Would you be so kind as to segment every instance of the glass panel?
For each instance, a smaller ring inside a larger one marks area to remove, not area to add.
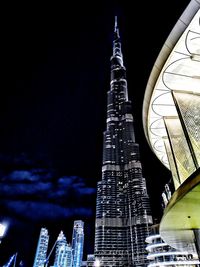
[[[185,135],[184,135],[182,127],[180,121],[178,117],[164,117],[164,119],[168,133],[169,137],[169,141],[170,141],[176,163],[181,183],[185,180],[196,170],[186,139]]]
[[[199,166],[200,166],[200,97],[199,95],[184,93],[186,92],[176,92],[178,91],[174,92],[173,93],[178,105],[183,119],[190,139],[191,144],[193,148],[195,156]]]
[[[174,184],[175,189],[177,189],[180,185],[181,184],[179,178],[179,177],[174,159],[170,145],[168,138],[163,138],[163,139],[165,146],[167,154],[170,167],[172,174],[172,176]]]

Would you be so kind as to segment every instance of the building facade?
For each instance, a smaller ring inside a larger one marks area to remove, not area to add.
[[[95,230],[95,258],[99,260],[100,266],[146,266],[147,262],[145,246],[145,239],[148,234],[148,226],[152,224],[152,219],[149,200],[147,192],[145,179],[143,178],[139,152],[139,146],[135,141],[135,137],[133,124],[132,107],[128,97],[126,74],[126,70],[124,66],[117,20],[115,20],[115,25],[113,47],[113,54],[111,58],[111,76],[110,89],[107,96],[107,127],[104,133],[103,148],[102,180],[98,182],[97,187],[96,219]]]
[[[75,267],[80,267],[82,264],[83,253],[84,239],[84,222],[80,220],[75,220],[77,221],[74,221],[73,231],[72,240],[72,266]]]
[[[151,72],[146,88],[143,105],[143,121],[144,131],[148,142],[152,150],[158,158],[171,172],[175,190],[166,206],[163,216],[160,223],[160,233],[163,240],[175,249],[185,251],[185,248],[191,254],[197,251],[200,259],[200,115],[200,74],[199,76],[200,63],[200,0],[191,0],[188,4],[167,38],[156,60]]]
[[[56,246],[55,258],[53,267],[71,267],[72,265],[72,249],[70,245],[68,244],[65,236],[62,231],[61,231],[57,239]]]
[[[88,254],[87,257],[87,267],[92,266],[94,267],[95,265],[95,258],[94,254]]]
[[[33,267],[44,267],[46,260],[47,256],[47,252],[49,240],[48,230],[45,228],[41,228],[41,229],[38,242],[36,253],[34,261]]]

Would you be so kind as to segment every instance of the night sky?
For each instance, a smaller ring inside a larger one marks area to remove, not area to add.
[[[96,195],[96,184],[101,178],[102,148],[103,134],[106,124],[106,98],[110,80],[110,58],[112,51],[114,16],[118,16],[124,61],[127,71],[129,98],[132,102],[135,125],[136,140],[140,145],[141,160],[143,168],[143,175],[146,179],[154,218],[160,218],[162,213],[161,202],[161,194],[164,185],[170,178],[170,173],[159,161],[150,149],[144,136],[142,121],[142,105],[146,85],[155,60],[171,30],[189,2],[176,0],[136,2],[128,1],[85,1],[41,3],[30,1],[23,3],[16,2],[12,9],[9,2],[2,10],[4,17],[1,34],[1,56],[0,129],[0,221],[9,223],[7,232],[1,243],[0,266],[6,263],[9,257],[18,251],[18,262],[22,260],[27,267],[32,267],[40,229],[47,226],[50,236],[50,248],[62,229],[65,233],[68,242],[71,242],[73,221],[81,219],[85,222],[85,237],[84,256],[93,253]]]

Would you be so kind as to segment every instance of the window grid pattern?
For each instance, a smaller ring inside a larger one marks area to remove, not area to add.
[[[127,90],[126,73],[122,57],[120,40],[117,30],[113,45],[113,55],[111,58],[111,81],[110,89],[107,94],[107,126],[103,136],[103,151],[102,180],[98,182],[97,187],[96,217],[95,234],[95,255],[100,261],[100,266],[104,267],[109,266],[126,266],[143,267],[147,265],[147,253],[145,249],[145,239],[148,234],[149,225],[152,225],[152,220],[149,199],[146,188],[146,182],[142,175],[142,169],[140,161],[139,146],[135,141],[132,111],[132,105],[128,98]],[[116,51],[116,47],[121,49]]]

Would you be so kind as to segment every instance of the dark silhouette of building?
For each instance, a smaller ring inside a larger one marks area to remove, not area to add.
[[[111,58],[111,76],[110,89],[107,96],[107,127],[104,133],[103,150],[102,181],[98,182],[97,189],[96,221],[95,230],[95,258],[98,259],[100,266],[139,266],[143,267],[147,265],[145,238],[148,236],[148,228],[152,223],[152,219],[148,194],[146,188],[146,183],[143,177],[139,153],[139,146],[135,141],[135,137],[133,124],[132,107],[128,97],[126,74],[126,70],[123,63],[123,59],[117,19],[115,19],[115,23],[113,47],[113,54]]]

